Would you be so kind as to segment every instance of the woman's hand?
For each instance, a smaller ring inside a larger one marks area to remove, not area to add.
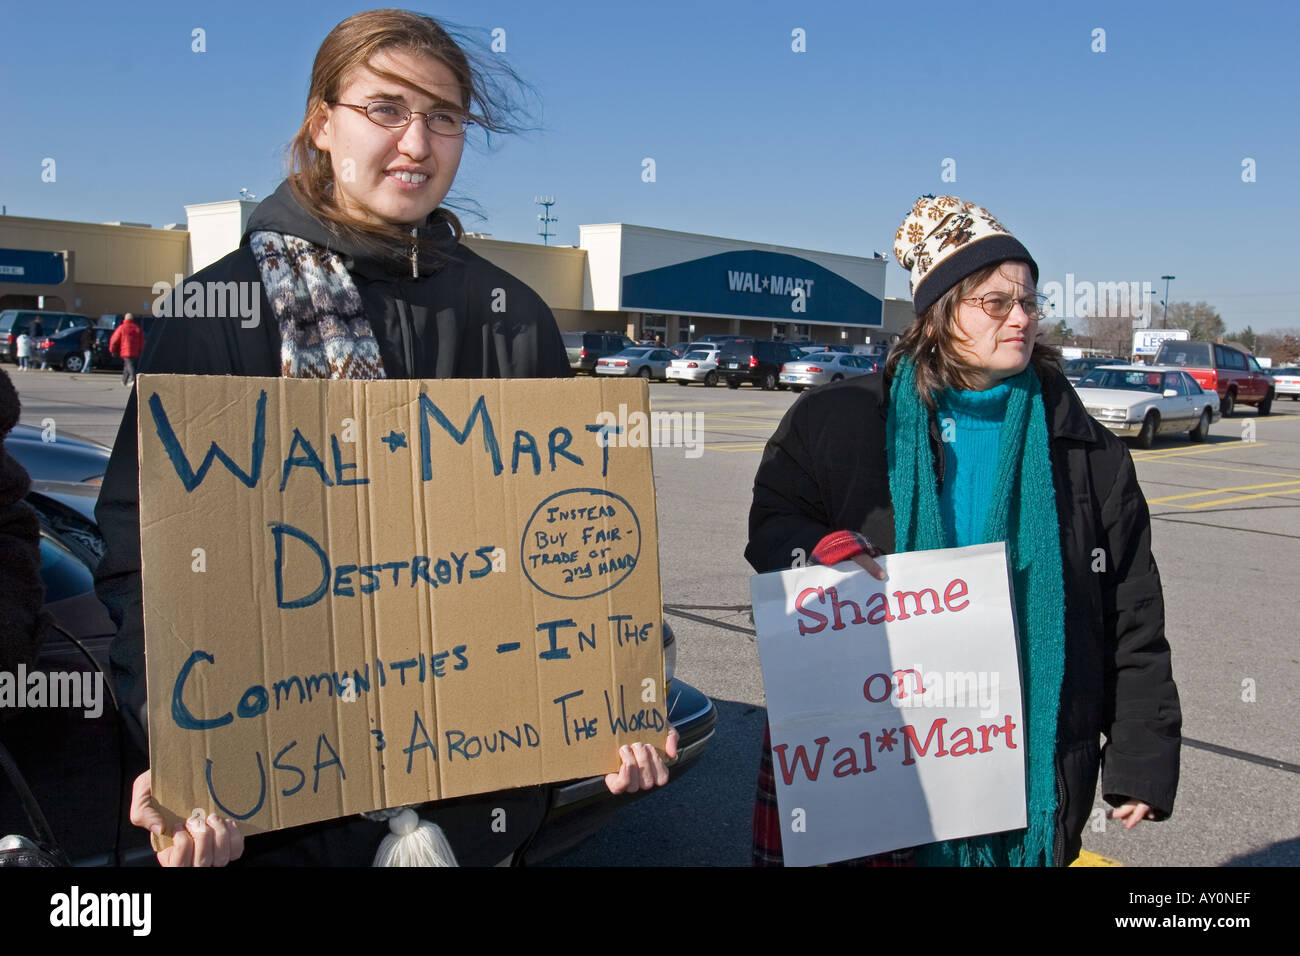
[[[1111,819],[1123,820],[1126,829],[1131,829],[1147,816],[1150,812],[1150,807],[1146,804],[1133,799],[1110,811]]]
[[[159,864],[165,867],[224,866],[242,856],[244,841],[235,822],[210,814],[205,821],[193,816],[182,825],[178,824],[174,833],[172,845],[156,854]],[[132,824],[159,836],[164,832],[165,820],[152,800],[150,771],[146,771],[134,780],[129,820]]]
[[[867,554],[858,554],[848,559],[857,564],[878,580],[885,580],[885,572],[873,558]],[[880,556],[880,552],[877,551],[876,557]]]
[[[606,786],[612,794],[632,793],[664,785],[668,782],[669,774],[663,758],[655,747],[638,742],[620,748],[621,767],[618,772],[605,775]],[[675,729],[670,726],[664,749],[666,756],[670,759],[676,758],[679,735]]]

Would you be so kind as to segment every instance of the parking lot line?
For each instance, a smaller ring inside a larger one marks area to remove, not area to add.
[[[1300,492],[1300,478],[1282,482],[1264,483],[1252,485],[1220,487],[1193,492],[1148,499],[1148,504],[1163,504],[1190,509],[1199,509],[1263,497],[1269,497]],[[1245,495],[1240,495],[1189,504],[1180,504],[1181,500],[1241,491],[1253,491],[1264,488],[1275,489],[1271,491]],[[1285,487],[1286,491],[1277,490]]]
[[[1196,468],[1237,472],[1259,476],[1293,478],[1297,477],[1294,472],[1279,472],[1249,467],[1234,467],[1230,465],[1196,462],[1179,461],[1172,463],[1184,468]]]
[[[1249,448],[1262,447],[1270,443],[1257,441],[1235,441],[1230,443],[1225,443],[1208,446],[1202,446],[1190,449],[1170,450],[1135,451],[1131,454],[1134,461],[1148,461],[1187,456],[1205,454],[1227,449]]]
[[[704,448],[708,450],[714,450],[728,452],[762,452],[766,447],[767,442],[735,442],[737,443],[723,444],[705,443]]]
[[[1068,865],[1072,867],[1122,867],[1124,864],[1119,861],[1096,854],[1086,850],[1081,850],[1078,858],[1073,862]]]

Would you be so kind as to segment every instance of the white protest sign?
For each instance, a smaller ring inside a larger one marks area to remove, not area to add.
[[[880,582],[850,562],[831,567],[814,566],[752,576],[751,593],[766,693],[785,862],[789,865],[815,865],[927,843],[1026,827],[1023,718],[1015,625],[1004,544],[892,555],[879,560],[888,578]]]

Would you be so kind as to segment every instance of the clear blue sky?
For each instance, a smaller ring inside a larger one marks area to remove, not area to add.
[[[804,3],[776,0],[616,3],[454,1],[420,10],[481,31],[505,29],[508,61],[540,94],[539,131],[488,148],[473,136],[454,191],[479,203],[487,221],[466,219],[466,227],[516,241],[537,241],[535,194],[555,194],[558,243],[576,243],[580,223],[619,221],[863,256],[891,251],[893,232],[918,194],[950,192],[988,207],[1026,243],[1041,265],[1041,281],[1151,282],[1163,297],[1162,274],[1173,274],[1172,300],[1210,301],[1232,329],[1300,326],[1300,166],[1298,5],[1271,3]],[[241,186],[265,197],[283,177],[283,147],[301,121],[312,56],[328,30],[361,3],[148,2],[129,4],[7,3],[0,38],[0,200],[10,214],[79,221],[185,222],[183,204],[235,198]],[[907,295],[906,274],[895,264],[889,268],[888,294]],[[191,52],[191,30],[206,30],[206,53]],[[56,182],[41,182],[42,160],[56,160]],[[641,181],[644,157],[656,160],[656,182]],[[807,52],[791,51],[793,29],[805,30]],[[942,162],[955,160],[956,182],[941,182]],[[1241,181],[1245,158],[1256,163],[1256,182]],[[1105,30],[1105,53],[1091,51],[1096,28]]]

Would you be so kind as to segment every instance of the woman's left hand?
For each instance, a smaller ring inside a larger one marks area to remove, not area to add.
[[[1147,816],[1150,812],[1150,807],[1144,803],[1131,800],[1112,810],[1110,816],[1114,819],[1123,820],[1126,829],[1131,829]]]
[[[619,752],[622,763],[618,772],[605,775],[606,786],[612,794],[632,793],[664,785],[668,782],[669,774],[663,758],[655,747],[639,742],[621,747]],[[664,749],[666,755],[670,760],[677,757],[678,732],[670,726]]]

